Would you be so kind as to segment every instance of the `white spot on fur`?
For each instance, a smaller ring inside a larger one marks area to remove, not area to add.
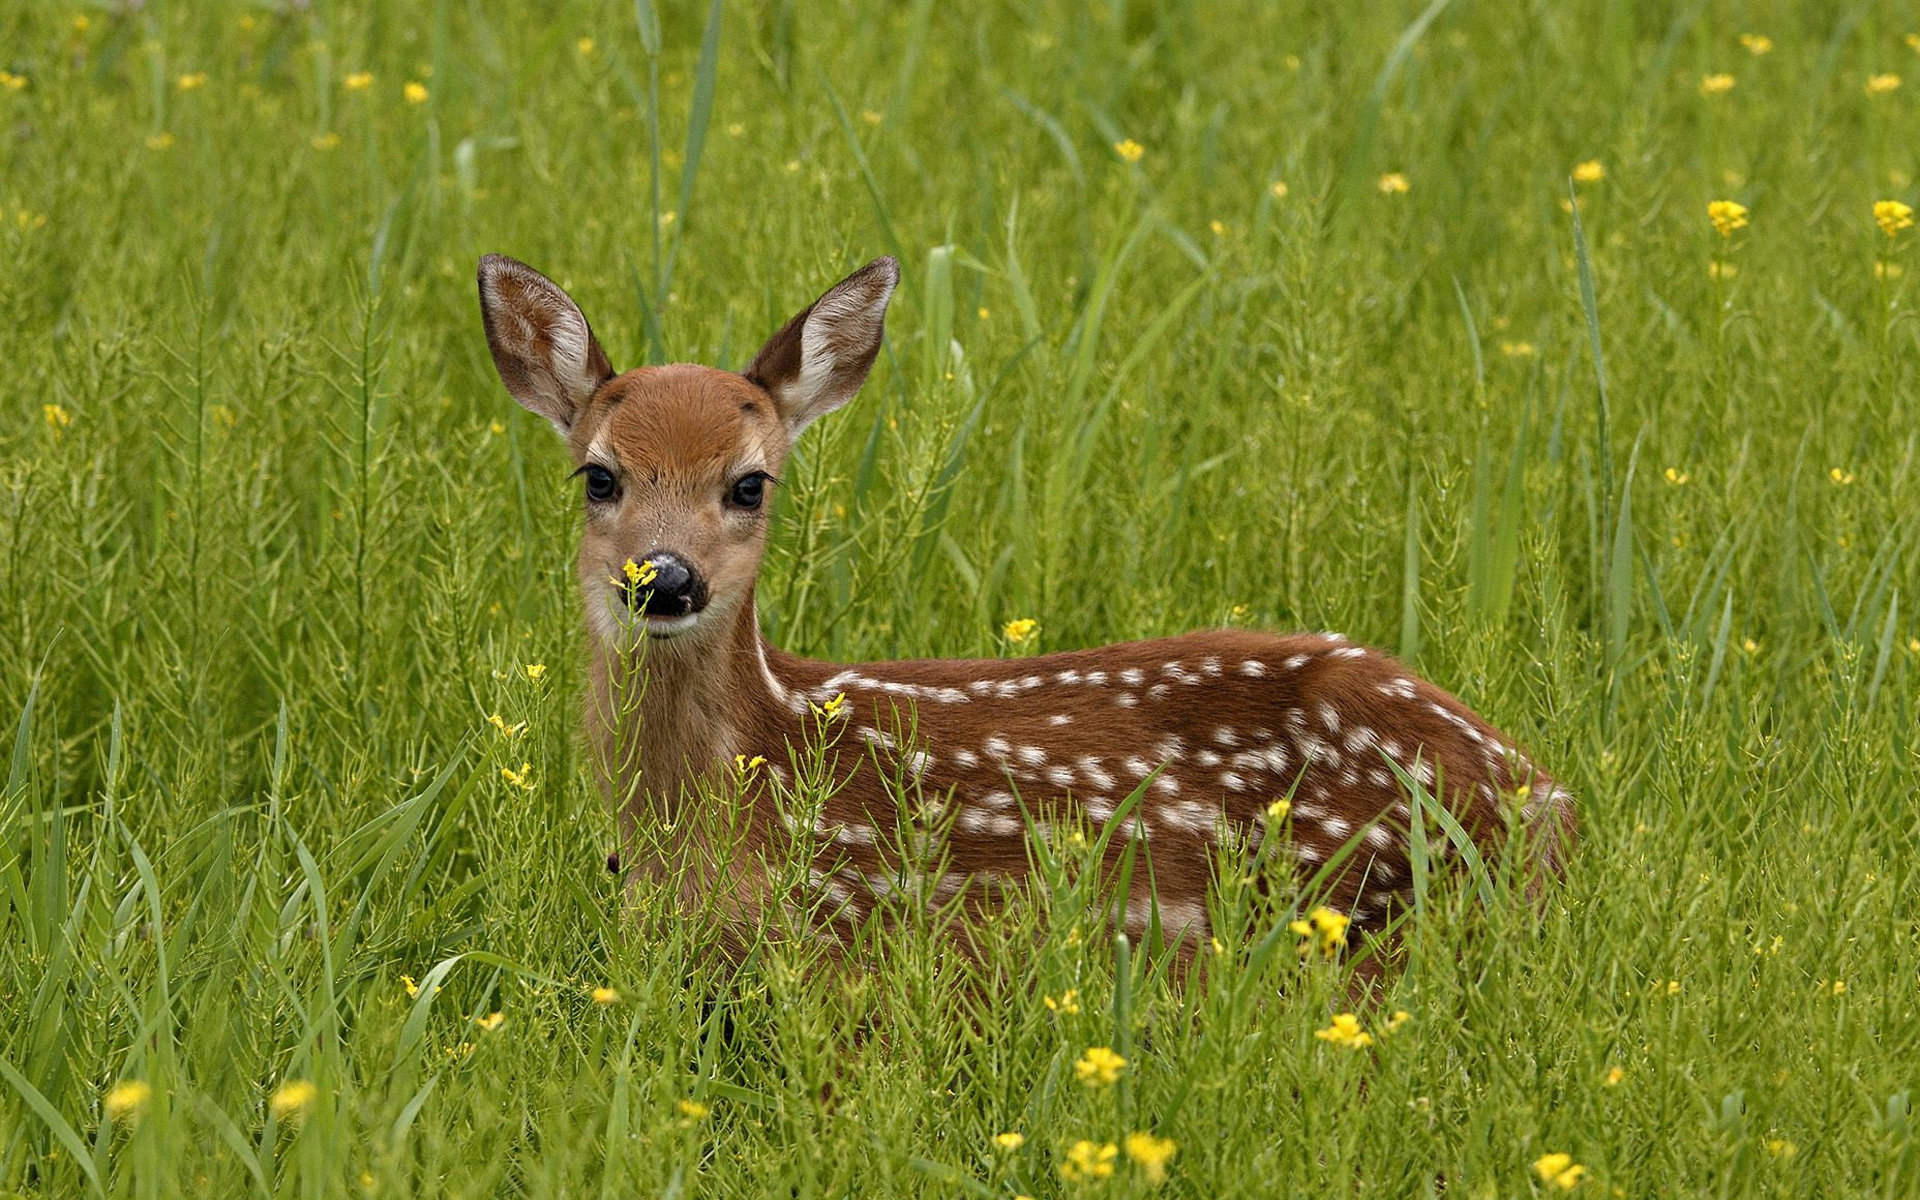
[[[1219,777],[1222,785],[1234,792],[1245,792],[1246,788],[1246,780],[1240,775],[1232,771],[1222,772]]]
[[[1304,653],[1289,656],[1283,663],[1283,667],[1289,670],[1298,670],[1306,665],[1311,660],[1311,655]]]
[[[962,749],[954,752],[952,756],[956,764],[969,769],[978,766],[979,756],[971,750]]]
[[[1164,684],[1154,684],[1147,692],[1148,698],[1156,701],[1165,699],[1170,693],[1170,689],[1168,685]]]
[[[1213,731],[1213,739],[1219,745],[1225,747],[1235,747],[1238,743],[1238,736],[1234,730],[1225,726],[1220,726]]]
[[[1131,708],[1137,705],[1137,699],[1132,692],[1120,693],[1116,700],[1116,704],[1121,707]]]
[[[1063,713],[1053,715],[1048,718],[1048,724],[1052,726],[1064,726],[1072,723],[1073,717],[1068,714]]]
[[[1071,768],[1063,765],[1056,765],[1046,769],[1045,776],[1049,783],[1057,787],[1065,788],[1071,785],[1073,781],[1073,772]]]
[[[1102,769],[1101,760],[1093,756],[1084,756],[1079,759],[1077,764],[1081,772],[1094,787],[1103,792],[1108,790],[1113,786],[1114,780],[1112,775]]]
[[[1039,767],[1047,761],[1047,757],[1045,753],[1039,746],[1022,746],[1016,751],[1016,755],[1020,762],[1029,767]]]
[[[1266,664],[1258,660],[1250,660],[1241,663],[1238,670],[1241,675],[1251,678],[1257,678],[1264,677],[1267,673]]]
[[[1139,686],[1144,680],[1144,672],[1138,668],[1126,668],[1119,673],[1120,680],[1131,686]]]
[[[983,748],[988,757],[1004,762],[1009,758],[1012,748],[1010,741],[1001,734],[994,734],[989,737],[984,744]]]

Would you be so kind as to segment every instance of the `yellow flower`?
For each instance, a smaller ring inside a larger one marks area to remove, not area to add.
[[[1034,637],[1039,629],[1038,621],[1031,618],[1021,618],[1005,622],[1002,631],[1008,641],[1016,645],[1025,643]]]
[[[498,713],[489,715],[488,722],[502,737],[510,739],[518,735],[528,727],[526,722],[520,722],[509,726]]]
[[[1875,261],[1873,268],[1873,272],[1876,279],[1890,279],[1902,277],[1904,269],[1900,264],[1881,261]]]
[[[1265,811],[1267,822],[1271,824],[1278,824],[1285,821],[1290,813],[1291,803],[1289,799],[1281,798],[1270,802]]]
[[[765,765],[767,761],[763,756],[755,755],[750,758],[742,753],[735,756],[736,768],[743,775]]]
[[[1763,1139],[1761,1145],[1769,1156],[1777,1158],[1785,1158],[1794,1156],[1797,1152],[1798,1146],[1790,1140],[1774,1136],[1770,1136]]]
[[[1168,1176],[1167,1163],[1177,1151],[1177,1144],[1171,1138],[1160,1138],[1147,1131],[1135,1131],[1125,1138],[1125,1147],[1128,1157],[1142,1169],[1151,1184],[1157,1186],[1165,1182]]]
[[[1269,190],[1270,194],[1276,198],[1285,198],[1289,193],[1289,186],[1283,181],[1275,181],[1270,185]]]
[[[1086,1140],[1079,1140],[1069,1147],[1066,1158],[1059,1168],[1060,1177],[1067,1182],[1088,1181],[1112,1177],[1119,1148],[1113,1143],[1098,1144]]]
[[[417,105],[425,102],[429,97],[429,89],[423,84],[416,81],[408,81],[403,87],[403,96],[408,103]]]
[[[170,132],[160,132],[146,137],[145,144],[150,150],[163,151],[172,147],[176,141]]]
[[[1389,1034],[1397,1032],[1401,1028],[1411,1019],[1411,1014],[1405,1010],[1395,1010],[1388,1018],[1385,1024],[1385,1032]]]
[[[518,771],[503,767],[500,772],[503,779],[510,785],[526,790],[531,790],[533,786],[530,780],[530,762],[523,761]]]
[[[849,712],[845,695],[842,691],[821,705],[810,705],[815,715],[831,720],[847,716]]]
[[[1757,653],[1760,648],[1760,643],[1751,637],[1743,638],[1742,644],[1742,648],[1744,652],[1750,655]]]
[[[1749,210],[1743,205],[1735,201],[1727,200],[1716,200],[1709,203],[1707,210],[1709,219],[1715,230],[1723,237],[1731,237],[1733,232],[1748,225]]]
[[[637,587],[650,585],[657,577],[657,569],[650,559],[641,564],[636,564],[632,558],[627,558],[622,567],[622,572],[629,584]]]
[[[1704,96],[1712,96],[1722,94],[1731,90],[1735,87],[1737,82],[1733,75],[1726,73],[1714,73],[1704,76],[1699,86],[1700,93]]]
[[[1533,343],[1526,341],[1502,341],[1500,347],[1502,354],[1511,357],[1531,357],[1537,354],[1537,348]]]
[[[419,987],[415,979],[409,975],[402,974],[401,979],[402,983],[409,998],[417,998],[419,994]]]
[[[1676,486],[1682,486],[1690,481],[1690,475],[1686,472],[1674,467],[1667,467],[1663,474],[1667,483]]]
[[[269,1112],[277,1120],[302,1117],[312,1105],[318,1094],[316,1086],[308,1080],[292,1080],[283,1084],[273,1092],[269,1100]]]
[[[1890,238],[1894,237],[1901,231],[1914,225],[1914,208],[1898,200],[1880,200],[1873,205],[1873,214],[1882,231]]]
[[[603,1007],[611,1006],[619,1002],[620,994],[615,988],[604,986],[597,986],[591,990],[590,996],[594,1003]]]
[[[576,42],[576,52],[582,57],[591,56],[595,48],[595,41],[592,37],[582,36]]]
[[[474,1018],[474,1024],[486,1032],[491,1033],[498,1031],[503,1025],[505,1021],[504,1012],[496,1011],[488,1015]]]
[[[725,128],[728,135],[736,138],[744,136],[747,132],[747,126],[741,122],[732,122]]]
[[[676,1102],[677,1111],[684,1117],[692,1121],[702,1120],[710,1114],[710,1107],[699,1101],[687,1098],[682,1098]]]
[[[1138,163],[1144,155],[1144,147],[1135,140],[1128,138],[1115,143],[1113,148],[1118,156],[1124,161],[1130,164]]]
[[[1026,1139],[1023,1134],[1017,1131],[1009,1131],[998,1134],[991,1140],[1000,1151],[1009,1153],[1019,1150],[1024,1144]]]
[[[152,1097],[152,1088],[147,1082],[140,1080],[123,1080],[112,1087],[103,1098],[103,1109],[110,1120],[120,1121],[137,1116]]]
[[[1901,76],[1891,73],[1876,73],[1868,77],[1865,83],[1865,90],[1868,95],[1878,96],[1887,94],[1899,88],[1901,84]]]
[[[76,14],[72,20],[72,27],[76,33],[85,33],[91,26],[91,19],[85,14]]]
[[[313,136],[311,140],[312,146],[318,150],[330,150],[338,147],[341,142],[341,136],[336,132],[327,132]]]
[[[1623,1067],[1616,1065],[1609,1068],[1604,1078],[1605,1085],[1609,1087],[1616,1087],[1626,1078],[1626,1072]]]
[[[1838,486],[1850,485],[1857,480],[1855,474],[1837,466],[1830,469],[1829,476],[1831,482]]]
[[[1127,1060],[1106,1046],[1097,1046],[1088,1049],[1075,1064],[1076,1078],[1086,1086],[1094,1088],[1109,1086],[1115,1083],[1127,1066]]]
[[[1331,957],[1347,945],[1347,930],[1351,922],[1349,918],[1336,910],[1321,906],[1310,911],[1306,917],[1289,922],[1288,929],[1302,940],[1298,950],[1302,957],[1308,956],[1316,946],[1324,956]]]
[[[71,426],[73,418],[69,411],[57,403],[49,403],[42,406],[43,418],[50,432],[56,439],[62,436],[65,430]]]
[[[27,77],[2,70],[0,70],[0,87],[10,91],[19,91],[25,89],[29,81]]]
[[[1738,273],[1737,265],[1731,262],[1712,260],[1709,264],[1708,271],[1711,278],[1718,280],[1734,278]]]
[[[1380,177],[1377,186],[1381,193],[1390,195],[1407,193],[1410,189],[1410,184],[1406,176],[1399,172],[1391,172]]]
[[[1210,221],[1209,226],[1211,232],[1218,236],[1223,236],[1228,232],[1228,228],[1223,221],[1217,219]]]
[[[1564,1190],[1573,1190],[1587,1174],[1587,1168],[1573,1162],[1572,1155],[1564,1153],[1548,1153],[1535,1160],[1533,1170],[1543,1183]]]
[[[1844,980],[1836,978],[1830,982],[1823,980],[1817,984],[1817,990],[1823,994],[1838,996],[1845,994],[1847,990],[1847,985]]]
[[[176,86],[182,92],[198,90],[207,83],[207,75],[204,71],[180,74],[176,80]]]
[[[1755,57],[1763,56],[1773,50],[1773,43],[1770,37],[1758,34],[1748,33],[1739,36],[1739,43]]]
[[[539,681],[545,673],[547,668],[544,664],[535,663],[524,666],[525,675],[531,681]]]
[[[1329,1027],[1315,1031],[1315,1037],[1338,1046],[1354,1049],[1362,1049],[1373,1045],[1375,1040],[1371,1034],[1362,1029],[1356,1015],[1352,1013],[1341,1013],[1333,1016]]]
[[[1676,979],[1671,979],[1666,982],[1664,989],[1666,995],[1671,996],[1679,994],[1682,989],[1681,983]]]
[[[1579,163],[1573,168],[1572,177],[1579,182],[1596,182],[1605,178],[1606,173],[1604,165],[1600,160],[1595,159]]]
[[[1051,996],[1043,996],[1043,1004],[1051,1011],[1071,1015],[1080,1013],[1078,998],[1079,993],[1077,988],[1067,988],[1057,1000]]]
[[[348,74],[342,82],[345,89],[351,91],[360,91],[371,87],[374,78],[371,73],[362,71]]]
[[[884,113],[869,109],[861,112],[861,117],[864,122],[871,125],[878,125],[882,123],[884,119]]]

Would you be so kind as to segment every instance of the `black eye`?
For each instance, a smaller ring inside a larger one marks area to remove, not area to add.
[[[588,465],[583,471],[585,478],[585,493],[588,501],[605,502],[613,499],[617,493],[617,483],[611,472],[597,465]]]
[[[734,483],[729,496],[730,502],[736,507],[749,510],[757,509],[763,504],[765,485],[769,478],[764,472],[752,472],[742,477]]]

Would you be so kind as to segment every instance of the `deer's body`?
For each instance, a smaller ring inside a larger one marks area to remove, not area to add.
[[[625,836],[643,821],[678,824],[687,805],[740,795],[748,852],[796,834],[818,846],[813,899],[838,921],[857,921],[902,880],[890,849],[908,824],[947,830],[937,878],[916,881],[935,901],[985,895],[1028,870],[1027,823],[1038,816],[1104,826],[1144,782],[1145,790],[1112,841],[1137,843],[1151,864],[1154,892],[1127,898],[1126,923],[1140,931],[1153,913],[1170,936],[1205,937],[1211,870],[1222,837],[1266,838],[1271,803],[1291,800],[1289,851],[1309,873],[1354,842],[1326,901],[1364,924],[1382,919],[1409,884],[1409,797],[1400,773],[1431,789],[1489,854],[1500,850],[1513,823],[1525,823],[1543,875],[1557,872],[1573,833],[1572,798],[1470,709],[1385,656],[1332,635],[1213,631],[1021,659],[904,661],[845,665],[800,659],[764,643],[752,599],[765,534],[760,495],[805,423],[851,399],[877,352],[883,311],[897,274],[888,259],[855,274],[787,324],[742,376],[686,364],[613,374],[576,307],[547,279],[509,259],[482,262],[482,302],[496,364],[514,397],[558,426],[587,478],[587,519],[579,567],[594,655],[586,726]],[[801,752],[826,737],[833,788],[806,830],[774,798]],[[772,899],[756,862],[708,862],[692,885],[726,893],[744,917]]]

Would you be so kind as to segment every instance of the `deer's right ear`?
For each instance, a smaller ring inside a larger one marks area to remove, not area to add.
[[[489,254],[481,259],[478,272],[480,303],[488,343],[497,371],[510,394],[520,405],[552,422],[564,436],[593,392],[615,373],[579,308],[559,286],[527,265],[503,255]]]

